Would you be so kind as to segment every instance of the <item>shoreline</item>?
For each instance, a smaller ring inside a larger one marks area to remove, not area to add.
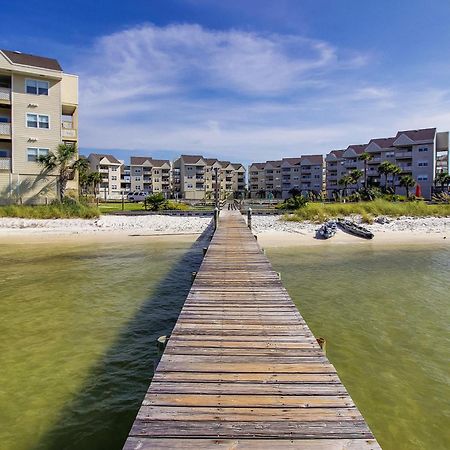
[[[34,219],[0,218],[0,243],[53,242],[73,241],[76,239],[82,241],[118,242],[142,239],[150,240],[161,239],[190,241],[202,234],[211,222],[211,217],[173,216],[154,215],[150,216],[104,216],[96,219]],[[300,245],[324,246],[350,244],[364,245],[399,244],[448,244],[450,240],[450,217],[403,218],[377,218],[373,224],[362,224],[375,234],[374,240],[367,240],[352,236],[340,230],[334,237],[328,240],[319,240],[314,237],[319,224],[308,222],[294,222],[281,220],[280,216],[253,216],[252,229],[262,247],[268,247]]]

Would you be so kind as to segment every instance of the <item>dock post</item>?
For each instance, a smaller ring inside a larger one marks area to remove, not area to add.
[[[252,227],[252,209],[253,208],[249,207],[247,213],[247,221],[248,227],[251,231]]]
[[[218,226],[219,212],[219,211],[218,207],[215,207],[214,212],[214,230],[216,230]]]

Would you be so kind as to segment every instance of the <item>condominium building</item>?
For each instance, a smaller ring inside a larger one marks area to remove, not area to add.
[[[304,194],[309,193],[314,193],[318,194],[322,192],[324,179],[324,163],[322,155],[305,155],[295,158],[284,158],[280,160],[270,161],[263,163],[252,163],[249,167],[249,189],[251,198],[288,198],[294,190]]]
[[[121,197],[121,169],[123,162],[119,160],[112,155],[108,154],[101,154],[93,153],[88,156],[91,172],[96,172],[100,173],[102,177],[98,187],[97,194],[99,197],[106,200],[111,199],[117,199]]]
[[[198,155],[181,155],[173,164],[173,186],[174,194],[180,198],[188,200],[196,200],[211,199],[215,198],[216,189],[221,199],[233,197],[240,198],[245,194],[245,169],[243,165],[239,163],[232,163],[228,161],[220,161],[216,159],[211,159]],[[217,175],[217,187],[216,184],[216,173]]]
[[[221,161],[217,159],[205,159],[206,163],[205,172],[205,181],[206,197],[210,197],[215,196],[216,188],[216,172],[218,181],[217,188],[218,195],[223,199],[232,197],[237,198],[244,198],[246,187],[245,173],[246,173],[245,167],[239,163],[232,163],[228,161]]]
[[[78,80],[77,76],[64,73],[59,63],[55,59],[27,54],[16,51],[0,50],[0,202],[21,201],[29,203],[41,203],[58,197],[57,173],[44,173],[42,167],[37,161],[38,157],[55,150],[61,142],[77,143],[78,115]],[[77,190],[77,180],[75,175],[67,184],[68,192]]]
[[[364,171],[367,166],[367,175],[368,184],[377,186],[394,185],[397,193],[405,194],[406,190],[399,185],[399,176],[393,179],[392,175],[382,176],[378,170],[380,164],[385,161],[389,161],[402,169],[402,174],[411,175],[420,186],[423,198],[431,198],[435,175],[441,171],[448,171],[449,132],[437,132],[435,128],[400,131],[393,137],[371,139],[368,144],[351,146],[344,150],[333,150],[326,157],[326,172],[327,194],[330,198],[341,188],[338,183],[341,178],[352,170],[357,169]],[[365,164],[360,158],[361,154],[366,152],[372,155],[372,159]],[[361,185],[361,181],[356,185],[348,186],[350,192]]]
[[[130,159],[130,166],[123,166],[122,179],[122,186],[127,191],[143,191],[147,193],[162,193],[168,198],[171,192],[171,164],[169,160],[157,160],[150,157],[140,157],[132,156]]]

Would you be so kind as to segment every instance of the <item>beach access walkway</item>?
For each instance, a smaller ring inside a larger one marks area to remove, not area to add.
[[[222,211],[217,228],[167,345],[125,444],[125,450],[193,449],[293,449],[331,450],[381,449],[339,378],[335,369],[328,360],[280,281],[280,277],[274,270],[238,211]]]

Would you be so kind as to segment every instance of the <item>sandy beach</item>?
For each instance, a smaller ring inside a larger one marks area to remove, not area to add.
[[[185,217],[158,215],[138,216],[110,216],[106,215],[94,220],[70,219],[37,220],[32,219],[0,218],[0,242],[16,242],[60,240],[66,240],[75,238],[90,239],[115,242],[119,240],[142,237],[184,237],[200,235],[211,222],[211,217]],[[253,216],[253,230],[262,246],[321,245],[358,244],[362,245],[412,243],[450,243],[450,218],[410,218],[406,217],[395,219],[380,217],[373,224],[364,225],[376,235],[370,242],[339,231],[334,238],[325,241],[314,239],[315,231],[320,225],[309,222],[293,222],[282,220],[281,216]]]

